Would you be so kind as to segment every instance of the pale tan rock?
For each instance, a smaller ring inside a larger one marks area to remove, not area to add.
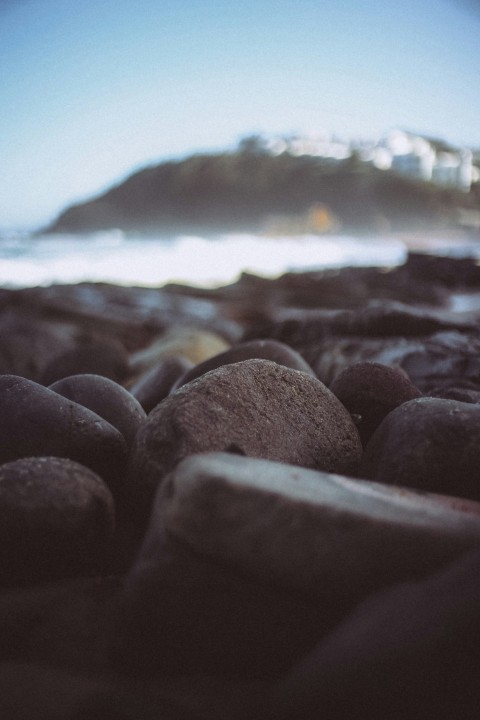
[[[219,353],[226,351],[230,346],[228,342],[216,333],[197,328],[187,327],[176,327],[167,331],[167,332],[148,346],[130,356],[129,365],[132,374],[140,374],[153,367],[167,357],[176,356],[182,356],[194,364],[199,363]]]

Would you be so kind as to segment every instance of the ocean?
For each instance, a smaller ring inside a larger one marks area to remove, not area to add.
[[[155,287],[170,282],[178,282],[206,287],[214,287],[232,282],[244,271],[272,278],[289,271],[300,271],[349,266],[393,266],[403,263],[413,239],[393,237],[358,238],[344,235],[281,237],[273,238],[249,234],[228,234],[214,239],[198,236],[178,236],[170,238],[148,237],[132,239],[117,230],[88,235],[53,235],[40,238],[14,233],[0,234],[0,287],[15,288],[87,281],[107,282],[124,285]],[[478,254],[479,243],[470,244],[459,241],[430,238],[426,243],[427,250],[452,254]]]

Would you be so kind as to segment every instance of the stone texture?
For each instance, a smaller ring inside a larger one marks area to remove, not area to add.
[[[226,351],[204,361],[196,365],[179,378],[172,388],[172,392],[187,383],[199,377],[209,371],[225,365],[252,359],[266,359],[292,369],[301,371],[316,377],[313,371],[300,354],[285,344],[274,340],[255,340],[238,344]]]
[[[392,583],[424,576],[473,547],[480,547],[480,503],[460,504],[436,497],[272,462],[222,453],[194,456],[181,462],[159,489],[145,541],[126,582],[113,642],[116,661],[145,672],[187,671],[265,677],[283,672],[365,596]]]
[[[61,458],[43,457],[31,457],[0,465],[0,581],[2,585],[23,582],[31,582],[88,571],[99,567],[113,534],[114,522],[113,498],[105,483],[91,470],[75,462]]]
[[[423,720],[427,718],[472,720],[477,717],[480,700],[478,677],[480,650],[478,639],[480,632],[480,554],[477,550],[468,554],[434,575],[416,583],[404,583],[368,599],[287,677],[282,679],[269,712],[263,717],[279,720],[345,720]]]
[[[156,405],[167,397],[171,389],[175,384],[177,380],[193,367],[192,363],[184,357],[172,355],[161,360],[158,364],[142,375],[131,385],[130,390],[131,394],[135,397],[142,406],[148,415]]]
[[[396,407],[407,401],[423,395],[400,370],[378,363],[364,362],[354,364],[348,367],[338,375],[330,386],[330,390],[335,394],[348,410],[353,418],[364,446],[386,415]]]
[[[367,444],[359,472],[360,476],[391,484],[396,484],[434,492],[480,500],[480,484],[478,473],[480,458],[480,409],[478,405],[447,399],[426,397],[409,401],[391,412],[384,420]]]
[[[267,360],[246,360],[218,368],[185,385],[155,408],[136,436],[129,467],[128,484],[132,503],[140,503],[148,513],[156,487],[181,459],[192,454],[206,451],[232,449],[245,455],[281,461],[297,465],[347,474],[355,469],[361,457],[361,443],[353,421],[341,402],[317,379],[305,373],[289,369]]]
[[[112,425],[91,411],[32,381],[12,375],[2,375],[0,379],[0,463],[31,456],[56,456],[78,461],[98,473],[107,483],[114,494],[120,489],[125,472],[127,450],[124,438]]]
[[[81,374],[61,379],[51,385],[50,389],[66,398],[87,408],[106,420],[121,432],[129,448],[130,447],[138,430],[146,419],[146,413],[140,404],[131,393],[114,381],[100,375],[88,374]]]

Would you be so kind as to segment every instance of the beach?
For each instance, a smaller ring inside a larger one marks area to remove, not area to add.
[[[398,237],[388,250],[397,252],[396,262],[334,266],[265,275],[242,271],[225,283],[116,284],[107,280],[29,285],[6,282],[0,292],[0,518],[0,612],[2,717],[224,718],[339,719],[473,718],[480,699],[477,680],[480,585],[480,488],[477,481],[480,456],[480,268],[476,258],[461,250],[441,254],[435,238],[424,238],[422,246]]]

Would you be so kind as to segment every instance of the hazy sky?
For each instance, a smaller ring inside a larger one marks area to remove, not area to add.
[[[480,146],[480,21],[479,0],[176,0],[0,0],[0,227],[45,225],[67,205],[98,192],[144,165],[197,150],[231,146],[243,135],[259,132],[285,133],[330,130],[346,138],[373,138],[396,126],[441,137],[452,143]]]

